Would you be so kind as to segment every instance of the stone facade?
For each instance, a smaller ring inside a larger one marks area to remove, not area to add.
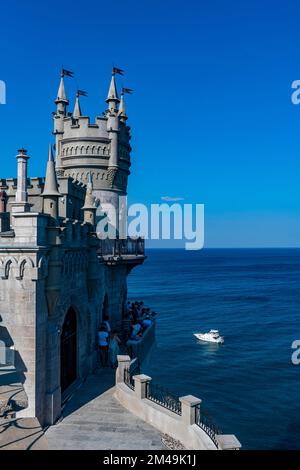
[[[28,406],[19,416],[37,417],[42,425],[54,423],[61,413],[62,396],[75,383],[92,371],[97,363],[96,334],[104,314],[108,314],[111,324],[116,327],[120,326],[127,296],[127,275],[134,266],[144,261],[144,250],[142,240],[122,240],[122,248],[118,240],[101,240],[103,234],[97,232],[95,215],[96,209],[95,198],[99,199],[98,204],[112,201],[118,208],[118,194],[126,195],[130,163],[130,134],[124,106],[124,96],[120,108],[113,74],[107,101],[108,108],[103,117],[96,119],[96,124],[90,126],[88,118],[82,117],[77,97],[74,114],[67,113],[68,102],[65,92],[63,75],[56,101],[57,109],[54,115],[54,129],[56,152],[55,162],[51,146],[48,157],[46,178],[27,178],[28,153],[22,148],[18,155],[18,178],[0,179],[0,313],[2,344],[15,350],[15,363],[28,398]]]

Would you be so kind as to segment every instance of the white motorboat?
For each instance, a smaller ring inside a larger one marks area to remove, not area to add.
[[[194,336],[198,339],[202,341],[208,342],[219,343],[224,343],[224,339],[223,337],[219,335],[219,331],[217,330],[213,330],[213,329],[206,333],[194,333]]]

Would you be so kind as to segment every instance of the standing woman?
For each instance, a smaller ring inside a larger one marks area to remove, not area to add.
[[[120,350],[119,345],[121,342],[120,338],[118,336],[116,331],[115,330],[110,334],[109,351],[109,358],[110,364],[112,368],[116,368],[117,366],[117,354],[118,356]]]
[[[100,354],[100,360],[102,367],[106,367],[108,362],[108,357],[109,337],[109,333],[107,332],[106,325],[102,324],[99,332],[98,333],[98,343]]]

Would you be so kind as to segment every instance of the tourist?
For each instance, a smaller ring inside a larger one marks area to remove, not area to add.
[[[138,313],[135,305],[132,311],[133,321],[135,324],[138,320]]]
[[[126,342],[130,336],[131,328],[131,321],[132,319],[129,314],[125,314],[122,322],[122,326],[123,340],[126,344]]]
[[[100,360],[102,367],[107,367],[108,357],[109,335],[109,334],[107,330],[106,329],[106,325],[102,324],[99,332],[98,333],[98,345],[100,353]]]
[[[134,317],[132,308],[129,312],[129,317],[130,321],[133,321]]]
[[[137,321],[133,321],[132,324],[132,329],[130,339],[132,340],[136,340],[137,335],[141,332],[141,324]]]
[[[106,326],[107,332],[110,333],[111,331],[111,327],[109,322],[109,318],[108,315],[104,315],[103,318],[103,322]]]
[[[112,368],[116,368],[117,366],[117,354],[118,356],[120,350],[119,345],[121,342],[116,330],[115,330],[110,333],[109,351],[109,358],[110,364]]]
[[[152,322],[150,318],[150,316],[148,313],[145,318],[142,322],[142,325],[143,329],[147,329],[150,325],[151,327]]]

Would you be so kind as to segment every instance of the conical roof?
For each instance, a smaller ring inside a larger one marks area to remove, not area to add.
[[[42,196],[57,196],[57,197],[61,196],[61,195],[58,190],[57,177],[56,179],[55,163],[53,157],[52,146],[50,143],[49,148],[47,166],[45,182],[44,189]]]
[[[119,100],[116,86],[115,79],[115,75],[116,74],[112,73],[112,76],[109,89],[108,95],[106,101],[107,102],[111,101],[115,101],[119,102]]]
[[[68,104],[68,100],[66,94],[64,83],[64,78],[65,77],[61,76],[60,83],[58,91],[57,98],[55,101],[56,103],[60,102],[64,102]]]
[[[79,100],[79,96],[77,92],[76,97],[76,98],[73,114],[73,118],[78,119],[82,114]]]

